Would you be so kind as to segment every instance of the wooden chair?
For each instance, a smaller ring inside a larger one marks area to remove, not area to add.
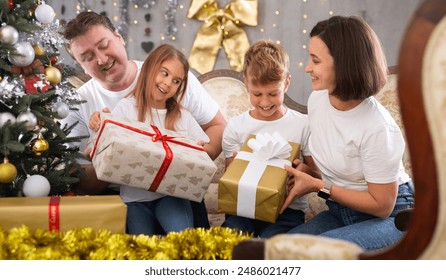
[[[405,211],[398,215],[395,222],[398,228],[407,229],[405,236],[396,244],[384,250],[373,252],[362,252],[357,255],[357,259],[446,259],[446,145],[446,74],[446,1],[440,0],[426,0],[420,6],[410,20],[405,32],[400,50],[398,65],[398,91],[402,120],[404,124],[406,137],[412,165],[412,177],[414,181],[416,207],[412,210]],[[233,252],[233,259],[262,259],[268,256],[268,240],[254,239],[236,245]]]

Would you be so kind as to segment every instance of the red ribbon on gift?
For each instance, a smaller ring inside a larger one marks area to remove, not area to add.
[[[51,196],[50,199],[48,211],[48,213],[49,231],[54,231],[58,232],[60,229],[60,211],[59,207],[60,201],[60,197],[58,196]]]
[[[135,132],[151,137],[153,142],[161,140],[164,149],[166,153],[165,157],[162,164],[155,177],[154,180],[148,190],[153,192],[156,191],[165,175],[173,159],[173,154],[168,143],[169,142],[173,143],[201,151],[204,151],[203,147],[199,146],[195,146],[188,143],[183,142],[173,139],[177,137],[173,136],[163,135],[160,131],[155,125],[150,125],[155,132],[156,133],[151,133],[147,131],[124,124],[110,119],[103,120],[103,122],[98,134],[93,150],[91,154],[91,159],[95,155],[100,137],[104,129],[106,124],[113,124]]]
[[[162,142],[163,147],[166,153],[163,162],[152,183],[148,191],[152,191],[152,192],[156,191],[165,175],[170,165],[173,160],[173,153],[168,144],[167,141],[173,139],[173,137],[165,135],[163,135],[160,131],[155,125],[151,125],[152,129],[155,131],[156,135],[152,136],[152,141],[155,142],[161,140]]]

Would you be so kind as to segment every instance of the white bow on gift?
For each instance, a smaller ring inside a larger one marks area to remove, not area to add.
[[[291,162],[286,159],[290,156],[292,147],[279,133],[275,132],[272,135],[267,133],[261,133],[256,135],[256,138],[251,138],[247,144],[253,151],[252,153],[241,151],[236,155],[235,159],[239,159],[249,161],[249,162],[244,172],[239,181],[238,187],[237,210],[237,215],[250,218],[255,218],[256,193],[259,182],[265,170],[268,165],[282,168],[286,165],[291,165]]]
[[[253,150],[253,154],[260,160],[267,161],[276,158],[281,159],[285,159],[289,157],[291,153],[292,147],[279,133],[275,132],[271,135],[267,133],[263,133],[256,135],[256,138],[252,138],[248,141],[247,145]]]

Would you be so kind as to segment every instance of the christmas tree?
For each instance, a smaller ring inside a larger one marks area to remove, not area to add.
[[[70,109],[81,102],[76,98],[75,89],[66,79],[75,71],[58,60],[60,51],[64,45],[64,41],[59,32],[59,22],[55,18],[54,10],[42,0],[0,0],[0,158],[0,196],[36,196],[59,195],[68,192],[77,181],[76,174],[81,171],[76,159],[81,156],[76,145],[80,138],[66,137],[73,127],[61,126],[59,120],[67,117]]]

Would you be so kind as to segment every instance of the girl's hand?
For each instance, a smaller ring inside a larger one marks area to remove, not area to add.
[[[203,147],[204,147],[205,144],[207,144],[207,142],[203,140],[201,140],[197,142],[197,145]]]
[[[91,161],[91,157],[90,154],[92,151],[92,147],[88,146],[84,151],[84,156],[86,159]]]
[[[101,112],[95,111],[97,112],[93,112],[90,118],[89,125],[90,129],[91,129],[95,132],[97,132],[99,129],[101,124],[100,113]],[[106,107],[101,111],[105,113],[110,113],[110,109]]]

